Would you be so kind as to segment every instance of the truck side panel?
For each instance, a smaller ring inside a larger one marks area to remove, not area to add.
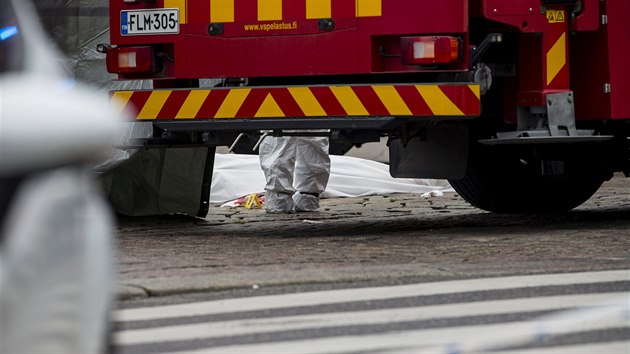
[[[596,31],[588,32],[575,32],[571,41],[571,58],[572,62],[571,79],[572,87],[575,93],[576,119],[584,120],[601,119],[630,119],[630,71],[628,67],[628,59],[630,55],[630,3],[626,0],[609,0],[600,4],[600,13],[605,16],[607,23],[601,24]]]

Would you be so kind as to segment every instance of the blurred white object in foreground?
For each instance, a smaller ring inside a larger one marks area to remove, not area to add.
[[[29,3],[23,0],[0,0],[0,114],[0,353],[94,353],[103,351],[108,325],[107,317],[112,302],[113,264],[111,243],[112,225],[111,214],[85,165],[103,157],[111,145],[116,131],[116,116],[111,113],[106,95],[76,89],[58,73],[56,56],[45,41]]]

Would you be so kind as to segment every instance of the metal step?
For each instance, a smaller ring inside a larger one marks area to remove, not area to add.
[[[532,144],[557,144],[572,143],[595,142],[601,142],[610,140],[615,137],[611,135],[595,135],[594,130],[577,130],[577,135],[570,135],[565,131],[560,131],[560,135],[554,136],[551,135],[548,130],[533,130],[529,131],[499,132],[495,138],[478,140],[481,143],[487,145],[509,145]]]

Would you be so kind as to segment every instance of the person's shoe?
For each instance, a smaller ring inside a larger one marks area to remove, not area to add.
[[[274,214],[292,213],[294,209],[294,203],[292,198],[292,194],[288,193],[271,191],[265,191],[265,200],[264,207],[267,213]]]
[[[291,209],[291,210],[271,209],[265,209],[265,212],[268,214],[291,214],[295,213],[295,210]]]
[[[296,212],[313,212],[318,211],[320,207],[319,204],[319,195],[315,193],[308,193],[298,192],[293,195],[293,199],[295,206]]]
[[[319,208],[314,210],[302,209],[298,209],[296,208],[295,212],[298,213],[319,213]]]

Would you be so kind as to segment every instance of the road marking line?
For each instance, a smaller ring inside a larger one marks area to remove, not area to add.
[[[550,325],[549,321],[531,320],[533,321],[503,323],[487,325],[452,327],[391,333],[332,337],[270,343],[257,343],[249,345],[237,345],[206,348],[185,352],[190,353],[294,353],[311,354],[368,352],[373,351],[384,352],[398,349],[408,353],[442,353],[467,352],[463,350],[453,350],[453,346],[464,349],[476,343],[479,337],[484,337],[490,334],[500,343],[501,336],[505,334],[530,332],[534,333],[542,326]],[[563,321],[558,321],[554,335],[559,335],[575,332],[593,331],[627,327],[628,319],[617,316],[606,321],[584,322],[570,326]]]
[[[333,313],[314,314],[240,320],[235,320],[179,325],[115,332],[114,341],[117,345],[134,345],[139,344],[202,339],[241,335],[334,327],[343,327],[365,325],[371,325],[450,318],[455,318],[467,316],[483,316],[553,310],[562,310],[596,304],[626,295],[628,293],[606,293],[602,294],[569,295],[503,300],[499,300],[454,304],[429,306]]]
[[[595,353],[618,354],[628,354],[630,351],[630,341],[619,341],[607,343],[584,345],[567,346],[538,348],[504,351],[491,352],[494,354],[565,354],[569,353],[574,354],[590,354]]]
[[[118,321],[137,321],[220,314],[249,311],[268,310],[292,307],[325,305],[330,304],[411,297],[479,291],[486,291],[519,288],[537,287],[553,285],[563,285],[599,283],[630,280],[630,270],[615,270],[609,271],[518,276],[474,279],[379,287],[347,289],[242,298],[151,307],[119,310],[113,312],[113,320]]]

